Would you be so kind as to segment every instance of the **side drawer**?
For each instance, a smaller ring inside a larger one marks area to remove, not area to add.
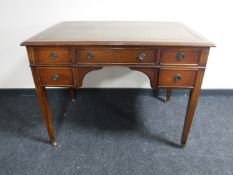
[[[161,87],[170,87],[187,88],[192,88],[194,85],[196,77],[197,71],[196,69],[175,69],[160,69],[159,76],[158,86]]]
[[[74,84],[74,69],[72,68],[58,67],[60,68],[54,67],[38,67],[37,70],[39,77],[41,85],[46,86],[73,86]]]
[[[144,64],[155,64],[156,53],[156,49],[146,48],[91,48],[89,49],[83,49],[77,50],[77,57],[78,63],[91,63],[89,64],[96,63],[100,63],[98,64],[105,63],[116,63],[120,64],[129,63],[135,64],[139,63]]]
[[[71,64],[72,62],[72,55],[71,48],[59,47],[37,47],[35,50],[35,54],[36,62],[39,64]]]
[[[197,65],[198,63],[201,51],[201,49],[187,48],[179,48],[181,49],[173,48],[165,48],[161,50],[161,59],[160,64],[165,64],[182,65],[180,64],[189,65]]]

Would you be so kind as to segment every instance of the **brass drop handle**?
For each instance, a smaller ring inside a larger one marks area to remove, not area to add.
[[[177,54],[177,60],[180,61],[184,60],[185,56],[185,54],[181,52]]]
[[[53,52],[50,54],[50,58],[54,60],[57,58],[57,54]]]
[[[58,74],[54,74],[52,77],[52,80],[55,81],[59,81],[60,77]]]
[[[94,55],[92,52],[88,52],[87,54],[87,58],[90,60],[93,59]]]
[[[139,59],[139,60],[143,61],[145,59],[146,55],[145,53],[140,53],[138,57]]]
[[[176,74],[174,78],[176,82],[177,81],[180,81],[182,78],[180,74]]]

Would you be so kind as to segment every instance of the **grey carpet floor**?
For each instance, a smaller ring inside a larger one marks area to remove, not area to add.
[[[141,175],[172,174],[203,175],[207,174],[216,175],[233,175],[233,96],[232,92],[220,94],[212,93],[202,93],[195,116],[187,145],[184,149],[179,148],[181,134],[187,103],[187,91],[179,91],[172,97],[170,102],[166,104],[147,90],[87,90],[77,90],[77,101],[73,104],[67,96],[68,90],[50,90],[48,94],[53,114],[57,140],[59,145],[54,148],[48,142],[48,138],[36,97],[33,91],[24,90],[20,91],[0,91],[0,175],[40,175],[76,174],[85,175]]]

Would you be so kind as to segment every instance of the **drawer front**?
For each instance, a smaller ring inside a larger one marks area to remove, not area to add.
[[[181,87],[179,88],[186,87],[192,87],[194,86],[197,70],[178,70],[180,69],[175,70],[165,69],[161,69],[159,73],[159,80],[158,85],[161,87]]]
[[[41,68],[37,68],[38,73],[41,85],[52,86],[73,86],[74,84],[74,69],[70,68],[61,68],[47,67],[43,67]]]
[[[161,59],[160,64],[175,64],[177,65],[182,64],[186,64],[197,65],[198,63],[199,58],[201,50],[199,49],[180,49],[164,48],[166,49],[162,49],[161,54]]]
[[[155,64],[156,52],[154,49],[145,49],[129,48],[119,49],[121,48],[113,49],[109,48],[97,49],[93,48],[95,49],[82,49],[77,51],[78,61],[78,63],[119,63],[117,64],[122,63],[122,64],[127,63],[136,63]]]
[[[36,62],[39,64],[71,64],[72,62],[72,58],[71,49],[67,48],[48,48],[38,47],[40,48],[36,48],[35,54],[36,58]]]

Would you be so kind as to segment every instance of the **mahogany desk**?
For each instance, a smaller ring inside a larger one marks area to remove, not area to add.
[[[42,109],[51,144],[56,146],[56,143],[52,121],[52,115],[48,103],[45,87],[51,86],[54,87],[70,87],[72,96],[74,97],[74,89],[81,87],[83,79],[88,72],[98,70],[105,66],[123,66],[144,73],[149,77],[150,83],[152,88],[167,88],[167,101],[170,98],[172,89],[179,89],[181,88],[190,89],[190,95],[181,140],[181,146],[185,146],[191,126],[200,93],[202,81],[207,61],[209,49],[215,45],[210,42],[184,25],[179,23],[159,22],[64,22],[57,24],[20,44],[26,47],[37,93],[39,102]]]

